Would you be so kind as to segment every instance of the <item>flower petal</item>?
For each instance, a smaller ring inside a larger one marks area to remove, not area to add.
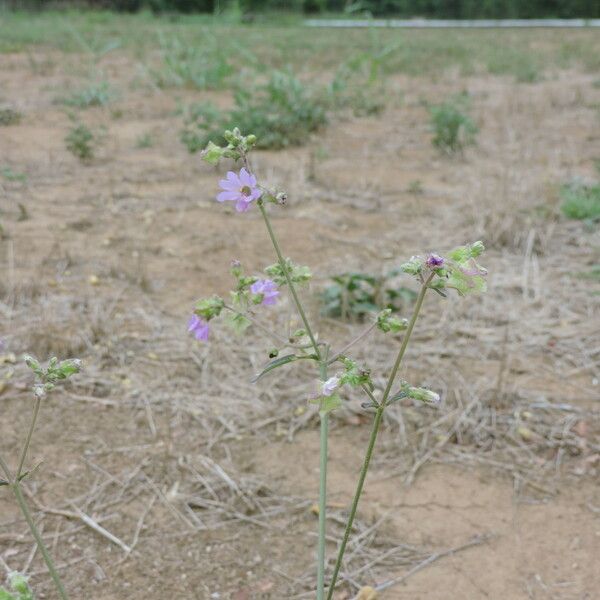
[[[239,175],[239,180],[243,186],[247,186],[251,187],[252,185],[251,181],[251,177],[247,170],[243,167],[241,168]]]
[[[251,203],[246,200],[248,199],[244,197],[240,197],[237,200],[236,208],[237,212],[246,212],[249,208]]]
[[[227,179],[223,179],[219,181],[219,183],[220,187],[225,190],[230,191],[238,190],[239,186],[234,182]]]
[[[228,180],[235,184],[239,187],[242,187],[239,176],[234,172],[232,171],[228,171],[226,176]]]
[[[229,201],[234,201],[239,200],[240,196],[239,192],[233,191],[223,191],[218,194],[216,198],[218,199],[216,200],[220,202]]]

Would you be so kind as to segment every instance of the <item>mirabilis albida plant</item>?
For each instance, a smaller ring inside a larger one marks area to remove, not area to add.
[[[337,580],[385,409],[393,403],[407,397],[431,405],[439,404],[440,396],[435,392],[396,378],[426,295],[431,290],[443,297],[453,290],[462,296],[486,290],[486,270],[476,262],[485,249],[481,242],[461,246],[443,256],[435,253],[414,256],[400,267],[401,271],[415,278],[420,287],[410,319],[399,318],[389,308],[379,313],[367,329],[339,351],[333,352],[329,344],[320,338],[308,319],[297,289],[312,277],[308,267],[299,266],[284,256],[269,217],[269,210],[286,204],[286,193],[274,191],[259,183],[251,167],[249,155],[257,141],[254,135],[242,135],[237,128],[224,134],[228,146],[220,147],[211,142],[203,152],[203,159],[214,166],[223,158],[232,159],[241,166],[239,171],[230,171],[220,182],[221,191],[216,198],[220,203],[232,202],[239,214],[254,209],[260,212],[277,259],[276,264],[266,267],[262,275],[247,275],[239,262],[234,261],[230,270],[237,283],[228,302],[217,295],[197,301],[188,329],[198,340],[208,341],[213,320],[223,314],[234,328],[241,333],[253,324],[279,343],[279,347],[270,353],[271,360],[254,381],[274,370],[299,360],[312,361],[318,373],[316,391],[309,401],[318,405],[320,421],[320,470],[316,600],[331,599]],[[372,429],[331,580],[326,587],[325,580],[326,500],[329,414],[342,405],[342,391],[345,386],[361,389],[367,398],[362,407],[375,410]],[[403,333],[399,349],[383,390],[376,389],[369,369],[357,364],[347,353],[376,328],[383,333]],[[285,288],[289,292],[303,326],[286,339],[253,319],[254,309],[267,309],[274,306]]]

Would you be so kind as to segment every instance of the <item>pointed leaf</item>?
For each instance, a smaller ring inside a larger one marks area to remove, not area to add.
[[[251,380],[252,383],[256,383],[260,379],[269,372],[277,368],[295,361],[304,359],[308,359],[317,360],[316,355],[299,356],[292,354],[279,357],[267,364],[261,373]]]

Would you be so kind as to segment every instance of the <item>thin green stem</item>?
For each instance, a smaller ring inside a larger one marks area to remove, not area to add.
[[[27,454],[35,427],[41,403],[41,396],[36,395],[36,399],[34,407],[34,410],[29,430],[22,450],[20,459],[16,474],[15,480],[19,481],[26,458]]]
[[[0,456],[0,467],[4,473],[5,476],[8,483],[9,481],[9,484],[12,480],[12,476],[9,468],[6,462]]]
[[[62,600],[68,600],[67,594],[49,553],[35,524],[24,497],[18,479],[11,484],[11,488],[19,505],[21,511],[27,523],[47,566],[51,576]]]
[[[263,204],[259,202],[259,207],[267,228],[271,241],[273,245],[279,262],[285,277],[291,293],[307,333],[318,357],[320,358],[321,354],[315,337],[313,333],[293,283],[286,267],[285,261],[271,225],[267,212]]]
[[[318,549],[317,586],[317,600],[324,600],[325,578],[325,556],[326,534],[326,502],[327,480],[328,444],[328,436],[329,416],[327,412],[320,411],[320,450],[319,505]],[[326,381],[327,377],[327,365],[324,361],[320,363],[320,377],[322,381]]]
[[[330,586],[328,591],[327,600],[331,600],[339,573],[348,540],[350,535],[367,474],[377,436],[379,431],[387,401],[395,379],[406,350],[432,277],[430,276],[422,285],[412,316],[403,339],[395,362],[391,372],[379,406],[376,411],[367,449],[360,473],[359,479],[352,502],[349,516],[338,553]]]

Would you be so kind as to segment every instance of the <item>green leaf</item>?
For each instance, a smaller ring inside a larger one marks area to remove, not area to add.
[[[230,325],[235,332],[239,334],[243,333],[251,324],[251,321],[244,316],[240,314],[236,313],[232,313],[227,316],[226,322]]]
[[[340,396],[336,392],[330,396],[325,396],[320,398],[320,413],[327,414],[332,411],[340,407],[342,403]]]
[[[401,391],[389,398],[386,404],[388,405],[398,401],[408,396],[408,395],[405,391]]]
[[[0,479],[0,486],[8,486],[9,484],[9,482],[3,479]]]
[[[260,379],[269,372],[275,369],[295,361],[305,359],[317,360],[316,355],[299,356],[292,354],[279,357],[272,361],[268,363],[261,373],[251,380],[252,383],[256,383]]]

